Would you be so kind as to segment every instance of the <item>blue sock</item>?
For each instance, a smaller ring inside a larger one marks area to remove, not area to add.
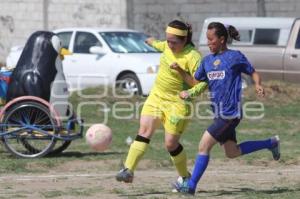
[[[242,155],[247,154],[260,150],[264,149],[268,149],[272,148],[272,143],[271,139],[266,139],[268,140],[249,141],[244,142],[240,144],[239,145],[239,146],[241,150]]]
[[[199,153],[196,157],[195,162],[194,169],[191,177],[188,182],[188,187],[194,191],[196,189],[197,185],[198,182],[205,171],[207,167],[209,160],[209,155],[199,155]]]

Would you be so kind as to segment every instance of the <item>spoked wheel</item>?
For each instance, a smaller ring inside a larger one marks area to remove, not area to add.
[[[60,153],[61,153],[68,148],[72,141],[70,140],[57,140],[56,143],[51,152],[48,153],[48,155],[53,156],[51,155],[56,155]],[[67,115],[70,115],[69,120],[64,122],[68,122],[68,121],[76,118],[76,115],[74,111],[69,107],[68,106]],[[75,128],[75,124],[73,123],[71,123],[69,127],[70,130],[74,130]]]
[[[61,153],[68,148],[72,141],[57,140],[56,144],[52,151],[51,150],[48,154],[49,156],[56,155],[60,153]]]
[[[54,118],[48,107],[40,103],[29,101],[31,102],[22,102],[15,105],[6,112],[2,122],[4,126],[3,131],[8,133],[2,137],[2,139],[7,150],[18,157],[28,158],[32,158],[41,157],[49,153],[55,145],[56,141],[55,137],[53,135],[57,134],[58,131],[57,126],[57,122]]]
[[[52,156],[52,155],[56,155],[60,153],[61,153],[68,148],[72,141],[70,140],[66,140],[56,139],[56,143],[55,144],[52,148],[51,151],[48,152],[47,155]],[[30,151],[37,151],[35,152],[40,151],[29,144],[27,143],[23,145]],[[74,112],[72,112],[72,114],[70,118],[68,119],[74,119],[76,117]],[[70,109],[67,110],[70,111]]]
[[[54,146],[52,147],[51,151],[50,151],[45,155],[49,156],[56,155],[62,152],[68,148],[72,141],[56,140],[56,142]],[[33,147],[33,146],[26,142],[23,142],[25,148],[29,150],[30,151],[35,151],[35,153],[37,153],[41,151],[37,149]]]

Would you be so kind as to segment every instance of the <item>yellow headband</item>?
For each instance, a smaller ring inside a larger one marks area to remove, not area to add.
[[[166,33],[175,34],[173,35],[182,36],[187,36],[188,32],[187,30],[183,30],[175,28],[168,26],[166,29]]]

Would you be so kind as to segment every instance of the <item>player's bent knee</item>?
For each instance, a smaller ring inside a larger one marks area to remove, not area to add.
[[[140,127],[138,134],[139,135],[146,138],[151,138],[152,134],[153,134],[154,130],[148,127]]]
[[[226,157],[232,159],[233,159],[239,156],[239,154],[235,153],[225,152]]]
[[[232,154],[227,154],[226,152],[226,157],[232,159],[234,159],[236,156]]]
[[[165,143],[165,147],[167,151],[171,151],[175,150],[178,146],[178,143],[177,142],[175,143],[171,141],[166,140]]]

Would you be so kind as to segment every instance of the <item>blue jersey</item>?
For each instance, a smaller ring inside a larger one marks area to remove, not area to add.
[[[205,57],[202,61],[200,66],[195,74],[195,79],[208,82],[212,104],[212,108],[215,115],[215,117],[228,118],[242,118],[242,113],[241,96],[242,88],[241,73],[245,73],[251,75],[255,70],[245,57],[240,51],[232,50],[227,50],[222,53],[218,54],[211,54]]]

